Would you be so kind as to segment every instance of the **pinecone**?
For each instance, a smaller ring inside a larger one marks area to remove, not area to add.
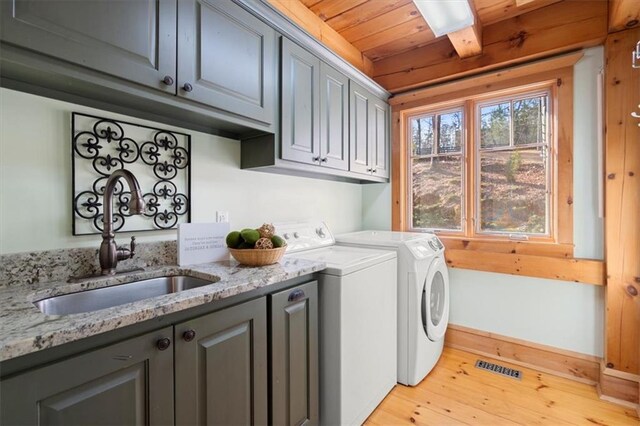
[[[270,239],[274,234],[275,232],[275,228],[272,224],[268,224],[264,223],[261,227],[257,229],[261,237]]]
[[[254,248],[257,249],[273,249],[273,244],[269,238],[260,238],[255,244]]]

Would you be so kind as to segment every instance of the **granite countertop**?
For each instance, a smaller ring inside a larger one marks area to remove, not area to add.
[[[174,265],[150,267],[145,270],[103,279],[88,280],[76,283],[59,282],[41,283],[34,285],[19,285],[0,288],[0,362],[5,360],[120,328],[164,315],[181,311],[297,277],[310,274],[324,269],[326,265],[320,262],[285,257],[278,264],[257,268],[245,267],[234,261],[219,262],[180,267]],[[130,303],[93,312],[60,316],[45,315],[32,303],[48,297],[168,275],[186,275],[217,282],[205,286]]]

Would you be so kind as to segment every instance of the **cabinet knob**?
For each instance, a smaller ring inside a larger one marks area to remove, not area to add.
[[[163,351],[169,348],[171,344],[171,340],[168,338],[161,338],[156,342],[156,346],[158,350]]]
[[[327,158],[325,157],[320,160],[322,163],[326,163],[327,162]]]
[[[162,79],[162,83],[163,83],[168,86],[172,86],[174,84],[174,80],[171,76],[167,75]]]
[[[191,92],[193,89],[192,85],[189,83],[184,83],[183,88],[184,91],[187,92]]]
[[[320,162],[320,157],[313,157],[312,160],[314,162]]]
[[[301,289],[296,289],[289,294],[288,299],[289,302],[295,302],[303,299],[306,297],[305,292]]]
[[[372,172],[372,169],[371,168],[367,168],[366,171],[368,172]]]
[[[372,169],[372,171],[371,169],[372,173],[377,173],[377,169]]]
[[[195,337],[196,336],[196,332],[195,331],[190,329],[190,330],[185,331],[183,334],[183,340],[187,342],[188,342],[192,341]]]

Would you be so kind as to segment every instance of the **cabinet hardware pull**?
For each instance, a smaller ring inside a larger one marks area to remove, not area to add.
[[[183,86],[183,90],[186,92],[191,92],[193,89],[192,85],[189,83],[185,83]]]
[[[156,342],[156,346],[158,350],[163,351],[169,348],[171,344],[171,340],[168,338],[161,338]]]
[[[163,83],[168,86],[172,86],[174,84],[174,80],[171,76],[167,75],[162,79],[162,83]]]
[[[190,329],[190,330],[185,331],[183,334],[183,340],[187,342],[188,342],[192,341],[195,337],[196,336],[196,332],[195,331]]]
[[[288,301],[291,302],[296,302],[305,298],[306,297],[305,293],[302,289],[298,289],[291,292],[288,297]]]

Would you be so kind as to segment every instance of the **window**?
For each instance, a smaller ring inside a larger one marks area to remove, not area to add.
[[[435,231],[444,243],[447,264],[451,267],[584,282],[602,282],[603,262],[574,258],[573,235],[573,91],[574,65],[582,56],[581,51],[515,67],[459,79],[396,95],[390,99],[393,120],[392,179],[392,229],[398,231]]]
[[[555,169],[557,165],[554,159],[557,144],[553,128],[557,81],[547,81],[535,84],[471,96],[414,109],[405,115],[407,162],[407,230],[422,231],[434,231],[444,236],[525,241],[556,242],[555,227],[557,215],[554,209]]]

